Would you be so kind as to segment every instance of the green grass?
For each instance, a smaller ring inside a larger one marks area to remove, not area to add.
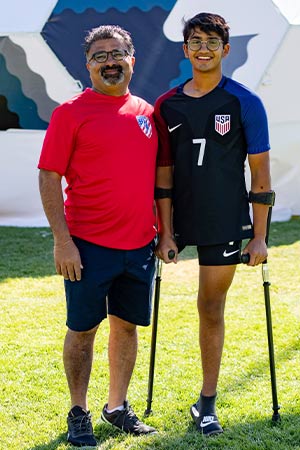
[[[294,218],[287,223],[272,223],[269,250],[270,289],[271,295],[278,395],[282,420],[280,425],[271,424],[272,407],[264,301],[260,268],[239,267],[228,297],[226,309],[226,337],[218,391],[218,414],[225,430],[224,434],[215,438],[205,439],[195,431],[189,413],[189,407],[197,399],[201,383],[201,375],[197,333],[198,327],[196,300],[198,277],[198,266],[194,248],[185,250],[178,265],[163,265],[152,415],[144,421],[160,429],[157,436],[138,438],[130,437],[96,425],[95,432],[99,442],[99,449],[156,449],[175,450],[217,449],[248,450],[264,449],[277,450],[300,449],[300,275],[300,218]],[[60,450],[72,448],[65,442],[66,416],[69,406],[69,396],[64,373],[61,354],[65,332],[65,303],[62,279],[55,274],[52,256],[52,237],[47,228],[26,228],[0,227],[0,288],[1,316],[0,339],[0,415],[1,431],[0,448],[18,450]],[[106,320],[99,329],[95,346],[95,357],[89,391],[89,404],[95,423],[107,398],[108,377],[107,350],[108,325]],[[151,328],[139,328],[139,350],[137,362],[129,392],[129,398],[135,410],[141,418],[146,407]]]

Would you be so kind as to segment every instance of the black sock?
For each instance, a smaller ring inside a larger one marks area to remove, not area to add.
[[[200,415],[214,415],[216,414],[215,405],[217,394],[216,395],[207,397],[208,396],[203,396],[200,392],[200,397],[197,403],[197,407]]]

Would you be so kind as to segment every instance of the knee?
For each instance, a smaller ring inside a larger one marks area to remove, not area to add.
[[[136,325],[133,324],[128,322],[123,322],[125,323],[120,324],[120,328],[119,330],[120,332],[125,334],[129,337],[134,336],[136,335],[136,331],[137,329]]]
[[[98,327],[97,325],[96,327],[90,330],[84,331],[74,331],[70,329],[68,329],[65,340],[65,343],[72,346],[82,347],[83,348],[88,347],[93,344],[94,340]]]
[[[118,335],[123,334],[129,336],[127,337],[134,336],[136,333],[137,326],[134,324],[126,321],[115,316],[110,316],[110,332],[111,334],[115,333]]]
[[[201,319],[208,321],[212,324],[217,324],[223,321],[224,319],[225,299],[221,298],[208,298],[210,299],[198,298],[198,310],[200,318]]]

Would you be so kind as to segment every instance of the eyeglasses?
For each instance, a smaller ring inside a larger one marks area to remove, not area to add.
[[[103,63],[107,61],[109,55],[111,55],[113,60],[117,61],[121,61],[125,59],[129,54],[127,50],[123,49],[115,49],[111,51],[99,51],[93,54],[89,60],[88,61],[89,63],[92,59],[99,63]]]
[[[198,38],[193,38],[187,41],[188,48],[193,51],[197,51],[201,49],[203,43],[204,44],[205,44],[207,49],[210,51],[217,51],[223,41],[220,39],[216,37],[211,37],[206,40],[202,40]]]

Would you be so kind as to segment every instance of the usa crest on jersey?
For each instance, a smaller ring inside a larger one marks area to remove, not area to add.
[[[150,138],[152,135],[152,126],[148,117],[141,115],[137,116],[136,117],[137,121],[141,129],[148,138]]]
[[[222,115],[215,115],[215,131],[221,135],[223,136],[224,135],[230,131],[230,115],[228,114],[224,114]]]

